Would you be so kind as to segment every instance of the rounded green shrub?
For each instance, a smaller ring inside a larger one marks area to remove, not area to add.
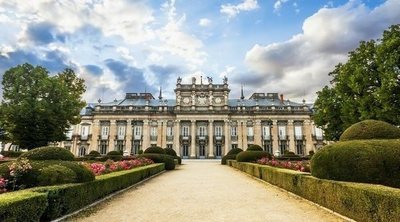
[[[107,156],[114,155],[121,155],[123,154],[119,151],[114,150],[109,152],[108,151]]]
[[[168,170],[173,170],[175,169],[175,165],[174,158],[170,156],[165,154],[153,153],[145,153],[143,154],[142,154],[138,157],[142,157],[147,158],[152,160],[156,163],[165,163],[165,169]]]
[[[236,161],[241,162],[255,162],[255,161],[264,157],[271,159],[271,154],[265,151],[245,151],[236,155]]]
[[[79,183],[87,182],[95,180],[95,176],[92,171],[87,168],[84,166],[78,163],[70,161],[61,161],[56,164],[66,167],[74,171],[77,177],[76,178],[76,182]]]
[[[352,125],[346,129],[340,137],[340,141],[356,140],[377,139],[400,139],[400,129],[390,124],[383,121],[373,120],[365,120]]]
[[[324,179],[379,184],[395,187],[400,187],[400,140],[356,140],[341,142],[326,146],[314,154],[311,160],[311,172],[313,176]]]
[[[182,163],[182,161],[181,157],[177,156],[172,157],[177,160],[179,165],[183,164]]]
[[[64,148],[58,147],[39,147],[41,148],[36,148],[22,154],[19,158],[26,158],[30,160],[59,160],[72,161],[74,160],[74,156],[71,152]]]
[[[165,153],[166,154],[172,156],[177,156],[177,154],[174,149],[170,148],[166,148],[164,149]]]
[[[221,163],[222,165],[226,165],[227,164],[227,160],[234,160],[236,159],[236,155],[238,154],[229,154],[225,155],[223,158],[222,156]]]
[[[123,157],[121,152],[119,151],[111,151],[107,153],[106,158],[109,159],[116,161],[118,161],[122,159],[122,157]]]
[[[66,167],[59,165],[50,165],[40,169],[40,173],[37,179],[38,179],[38,184],[41,186],[53,185],[60,184],[71,183],[76,181],[76,175],[74,171]]]
[[[261,146],[254,144],[252,145],[250,145],[247,149],[246,151],[263,151],[263,148]]]
[[[0,154],[4,156],[5,157],[16,158],[23,154],[25,152],[19,151],[15,151],[9,150],[11,151],[1,151],[1,153]]]
[[[88,155],[95,157],[98,157],[102,155],[98,152],[99,151],[93,150],[91,151],[90,151]]]
[[[150,147],[145,150],[144,153],[152,153],[165,154],[165,152],[163,148],[156,146],[154,147]]]
[[[227,154],[228,155],[235,155],[243,151],[242,149],[238,148],[234,148],[230,150],[229,151]]]

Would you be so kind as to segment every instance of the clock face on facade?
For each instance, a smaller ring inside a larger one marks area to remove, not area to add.
[[[219,104],[220,102],[221,104],[222,100],[220,97],[216,97],[218,98],[215,98],[215,103]]]
[[[188,104],[190,101],[191,100],[187,97],[184,97],[183,99],[183,103]]]

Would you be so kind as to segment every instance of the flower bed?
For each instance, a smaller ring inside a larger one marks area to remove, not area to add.
[[[294,170],[304,172],[310,172],[310,165],[309,161],[305,160],[301,161],[289,161],[277,160],[273,158],[271,159],[265,157],[256,161],[258,164],[265,165],[282,168]]]
[[[90,170],[97,176],[113,172],[124,170],[128,170],[137,167],[149,165],[155,163],[151,160],[146,158],[136,158],[138,159],[126,160],[118,161],[108,160],[104,163],[100,162],[90,163],[85,162],[81,162],[81,164],[88,168]]]

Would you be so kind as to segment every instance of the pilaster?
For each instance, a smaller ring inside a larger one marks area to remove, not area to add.
[[[225,156],[228,152],[229,152],[231,144],[231,136],[229,128],[229,120],[224,120],[224,131],[225,141],[224,148],[224,152],[223,152]]]
[[[273,150],[273,154],[279,150],[279,142],[278,131],[277,120],[272,120],[271,131],[271,135]]]
[[[254,133],[254,144],[256,144],[262,146],[262,133],[261,124],[261,120],[255,120]]]
[[[133,131],[132,122],[131,120],[127,120],[126,130],[125,143],[125,147],[124,154],[130,154],[132,147],[132,137]]]
[[[181,148],[180,150],[180,144],[179,140],[180,134],[180,120],[175,120],[175,124],[174,129],[175,131],[173,137],[174,135],[173,140],[173,145],[174,149],[178,156],[182,155],[180,153]]]
[[[143,145],[142,147],[143,151],[149,147],[150,145],[150,133],[149,124],[149,120],[143,120],[143,133],[142,131],[143,139]]]
[[[294,131],[293,120],[288,120],[287,129],[287,134],[289,138],[289,146],[288,150],[296,153],[295,148],[295,142]]]
[[[314,152],[315,150],[315,149],[312,138],[313,128],[313,122],[310,120],[305,120],[303,123],[303,127],[305,139],[305,144],[306,142],[304,154],[307,155],[308,155],[309,151],[313,150]]]
[[[100,131],[100,121],[96,119],[96,120],[93,121],[92,127],[90,127],[91,133],[92,134],[90,147],[88,147],[87,154],[91,151],[94,150],[98,151],[98,138]],[[78,135],[80,135],[80,127],[78,127]],[[77,152],[79,152],[79,147],[76,148]]]
[[[195,120],[191,120],[191,145],[190,158],[196,158],[196,122]]]
[[[165,135],[164,136],[163,131],[164,121],[162,120],[158,120],[157,125],[157,146],[162,147],[160,148],[165,148],[162,143],[163,138]]]
[[[214,158],[214,138],[213,140],[214,135],[213,120],[209,120],[209,128],[208,133],[209,139],[208,150],[209,152],[208,157],[210,158]]]
[[[110,126],[109,143],[109,148],[107,152],[115,150],[115,145],[116,141],[115,138],[117,134],[116,132],[117,132],[116,120],[110,120]]]

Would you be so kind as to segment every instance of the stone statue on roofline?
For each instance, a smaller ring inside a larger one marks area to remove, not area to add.
[[[223,84],[228,84],[228,79],[225,75],[223,78]]]
[[[213,80],[213,78],[211,77],[207,77],[208,83],[211,84],[212,84]]]
[[[196,84],[196,78],[194,77],[192,77],[192,84]]]
[[[177,79],[177,84],[181,84],[182,79],[183,78],[179,77]]]

